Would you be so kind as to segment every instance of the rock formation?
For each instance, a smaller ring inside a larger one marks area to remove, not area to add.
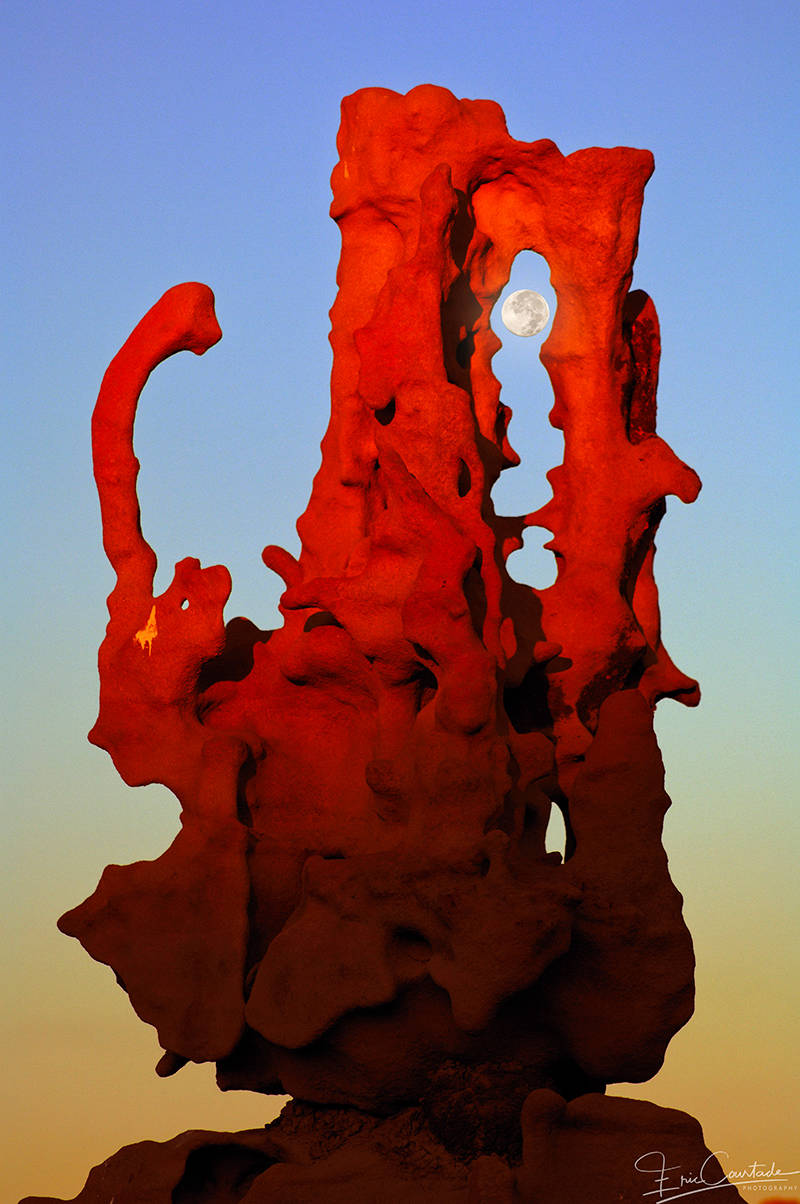
[[[109,752],[128,785],[162,782],[181,800],[181,832],[158,860],[107,868],[95,893],[59,922],[95,958],[112,967],[138,1015],[158,1030],[162,1076],[191,1061],[216,1061],[219,1087],[291,1094],[296,1101],[264,1132],[197,1134],[129,1147],[91,1173],[81,1204],[177,1201],[616,1201],[642,1198],[637,1156],[656,1149],[695,1169],[708,1157],[697,1121],[653,1105],[603,1096],[606,1083],[647,1080],[660,1067],[668,1042],[693,1011],[693,951],[660,837],[668,800],[651,716],[661,697],[697,704],[698,685],[674,667],[662,643],[652,555],[667,494],[692,502],[700,481],[655,433],[659,330],[652,300],[630,289],[644,186],[654,166],[648,151],[587,149],[564,157],[552,142],[511,140],[499,106],[423,85],[405,96],[370,88],[344,100],[332,211],[343,236],[338,295],[332,310],[332,414],[308,508],[300,520],[301,557],[269,545],[262,558],[285,582],[279,631],[222,616],[231,583],[226,569],[182,560],[167,591],[153,597],[155,555],[140,531],[132,434],[138,397],[151,370],[179,349],[201,354],[220,338],[210,289],[195,283],[171,288],[144,318],[106,372],[93,418],[93,451],[106,551],[117,576],[100,656],[100,715],[89,739]],[[546,257],[558,305],[541,357],[553,385],[552,424],[564,432],[564,463],[548,473],[553,499],[535,514],[496,516],[490,492],[501,471],[518,463],[491,358],[500,345],[489,318],[518,253],[527,248]],[[514,582],[505,566],[529,525],[548,528],[559,577],[542,591]],[[567,856],[545,851],[551,807],[564,813]]]

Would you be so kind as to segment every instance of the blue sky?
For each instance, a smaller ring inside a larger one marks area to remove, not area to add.
[[[143,313],[173,283],[198,278],[214,288],[224,340],[203,358],[179,356],[160,367],[145,391],[136,433],[145,532],[158,551],[162,586],[185,554],[230,566],[235,586],[229,610],[271,626],[280,585],[259,562],[266,542],[297,548],[294,522],[305,506],[328,410],[328,310],[334,299],[339,234],[327,214],[341,97],[373,84],[404,91],[424,81],[501,103],[514,138],[552,138],[565,153],[588,145],[648,147],[657,169],[647,188],[634,285],[651,292],[660,313],[663,343],[658,430],[705,481],[694,507],[670,501],[656,560],[667,644],[680,668],[700,679],[705,699],[696,713],[662,703],[658,728],[674,803],[667,825],[667,849],[697,943],[699,1000],[696,1019],[675,1039],[663,1075],[637,1093],[699,1114],[715,1142],[768,1159],[793,1153],[782,1113],[784,1061],[797,1046],[786,1030],[799,978],[788,919],[797,866],[797,772],[790,719],[796,705],[798,181],[798,9],[791,3],[576,3],[533,5],[300,3],[46,3],[9,0],[2,14],[3,300],[2,505],[6,516],[5,633],[7,907],[14,918],[7,968],[13,1002],[6,1025],[22,1140],[41,1123],[27,1058],[52,1070],[50,1107],[70,1111],[88,1073],[102,1120],[82,1120],[80,1166],[86,1170],[123,1142],[197,1126],[240,1124],[215,1109],[252,1104],[215,1096],[207,1078],[165,1108],[158,1133],[146,1131],[155,1103],[149,1047],[109,974],[53,929],[56,916],[91,892],[105,863],[158,855],[176,829],[176,806],[164,792],[123,788],[106,757],[84,741],[96,713],[96,657],[112,578],[103,556],[88,444],[91,408],[106,364]],[[494,365],[514,414],[510,435],[524,462],[502,487],[509,509],[546,500],[543,470],[555,464],[560,442],[546,423],[548,387],[534,350],[522,339],[499,354]],[[66,1131],[42,1155],[50,1179],[14,1181],[14,1190],[77,1192],[77,1133]],[[547,572],[547,555],[528,548],[511,565],[522,578]],[[121,1082],[133,1101],[118,1135],[109,1114]],[[733,1093],[749,1094],[744,1119],[732,1121],[720,1104]],[[516,287],[537,286],[532,259],[515,267]],[[105,1035],[102,1051],[86,1035],[86,1026]],[[144,1041],[143,1068],[126,1052]]]

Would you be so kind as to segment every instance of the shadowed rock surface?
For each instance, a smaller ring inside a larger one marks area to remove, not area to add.
[[[658,1190],[658,1177],[664,1167],[671,1168],[664,1182],[667,1198],[679,1188],[681,1171],[715,1190],[726,1181],[717,1159],[706,1150],[699,1124],[686,1114],[644,1102],[589,1094],[568,1102],[554,1092],[539,1089],[528,1096],[517,1119],[513,1151],[502,1143],[497,1151],[481,1152],[484,1136],[493,1134],[494,1108],[488,1128],[470,1128],[487,1104],[480,1073],[460,1102],[462,1113],[454,1130],[459,1145],[471,1134],[476,1148],[458,1154],[434,1133],[424,1108],[410,1108],[385,1119],[351,1109],[313,1107],[292,1102],[267,1129],[224,1134],[193,1131],[163,1143],[141,1142],[124,1148],[91,1173],[75,1204],[313,1204],[319,1199],[331,1204],[538,1204],[583,1204],[587,1202],[637,1204]],[[60,1204],[51,1197],[29,1197],[20,1204]],[[742,1199],[733,1187],[725,1186],[726,1199]]]

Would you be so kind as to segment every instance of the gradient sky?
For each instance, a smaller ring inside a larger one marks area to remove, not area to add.
[[[649,1084],[614,1089],[692,1112],[733,1169],[757,1160],[800,1169],[796,1131],[798,790],[794,730],[798,654],[796,612],[798,218],[798,10],[795,3],[571,1],[546,5],[415,0],[395,7],[338,0],[102,3],[7,0],[2,13],[3,272],[2,504],[5,521],[4,851],[4,1086],[9,1089],[0,1195],[77,1193],[89,1169],[125,1143],[195,1129],[260,1125],[272,1115],[274,1101],[242,1093],[218,1094],[210,1067],[189,1067],[166,1083],[155,1078],[156,1036],[136,1019],[110,973],[55,930],[56,917],[92,892],[104,865],[160,855],[177,829],[177,802],[162,788],[129,790],[85,736],[96,716],[96,658],[113,578],[103,556],[90,459],[89,416],[105,366],[141,316],[171,284],[198,278],[214,288],[224,339],[206,357],[176,356],[159,369],[145,391],[136,433],[144,530],[160,557],[159,590],[183,555],[230,566],[235,584],[229,610],[271,627],[280,586],[259,561],[266,542],[298,550],[294,522],[305,507],[328,411],[328,310],[334,299],[339,234],[327,214],[341,96],[369,84],[405,91],[424,81],[500,102],[516,139],[552,138],[564,153],[589,145],[648,147],[657,167],[646,193],[634,285],[652,293],[664,336],[658,431],[702,476],[705,490],[692,508],[671,499],[656,560],[667,646],[680,668],[700,679],[705,698],[696,712],[663,702],[657,724],[673,801],[664,836],[698,956],[696,1016],[671,1044],[663,1071]],[[560,437],[547,426],[548,386],[537,356],[540,341],[509,337],[494,366],[515,416],[509,434],[523,461],[498,492],[498,509],[531,509],[549,496],[543,473],[560,458]],[[551,559],[533,546],[511,561],[513,573],[546,584]],[[546,283],[533,255],[514,265],[517,288]]]

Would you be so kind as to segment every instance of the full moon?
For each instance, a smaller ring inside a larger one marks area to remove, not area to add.
[[[528,337],[538,334],[546,325],[550,317],[550,311],[546,299],[540,294],[531,290],[519,290],[509,295],[502,306],[501,315],[503,323],[509,331],[519,336]]]

